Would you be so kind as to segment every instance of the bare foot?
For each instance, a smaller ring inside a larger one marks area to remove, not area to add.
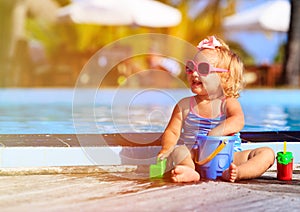
[[[198,172],[197,172],[193,169],[187,166],[181,165],[177,165],[171,172],[171,178],[173,182],[193,182],[198,181],[200,180],[200,176]]]
[[[222,178],[227,181],[234,182],[237,180],[238,180],[238,168],[235,164],[231,163],[230,167],[223,172],[222,174]]]

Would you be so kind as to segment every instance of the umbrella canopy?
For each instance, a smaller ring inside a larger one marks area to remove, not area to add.
[[[291,8],[290,2],[286,0],[279,0],[275,1],[268,1],[261,5],[243,12],[230,16],[225,18],[223,26],[225,30],[230,31],[238,31],[242,30],[253,31],[260,31],[287,32],[289,28]]]
[[[59,10],[57,15],[59,21],[69,21],[75,23],[88,24],[111,25],[136,25],[148,27],[168,27],[175,26],[179,24],[181,20],[181,15],[180,11],[172,7],[157,1],[151,0],[87,0],[83,1],[76,1],[67,6],[63,7]]]

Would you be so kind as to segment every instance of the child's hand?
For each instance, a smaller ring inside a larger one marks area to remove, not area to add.
[[[157,156],[157,158],[159,158],[161,160],[165,159],[171,154],[174,149],[174,146],[170,147],[172,148],[166,149],[161,149]]]

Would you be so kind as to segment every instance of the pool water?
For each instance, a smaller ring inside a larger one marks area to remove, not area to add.
[[[156,89],[140,90],[124,90],[103,89],[96,92],[93,102],[85,101],[84,96],[95,93],[87,89],[82,91],[85,94],[81,96],[72,89],[2,89],[0,92],[0,134],[51,134],[100,133],[141,132],[162,132],[169,120],[174,106],[179,99],[190,94],[188,90],[178,89],[161,90]],[[245,90],[241,96],[240,101],[244,111],[246,124],[242,131],[254,132],[271,131],[300,131],[300,90]]]
[[[300,90],[245,90],[242,94],[240,100],[242,106],[245,114],[245,118],[246,124],[243,130],[244,131],[300,131]]]

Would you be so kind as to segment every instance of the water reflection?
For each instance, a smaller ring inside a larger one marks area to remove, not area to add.
[[[83,103],[75,113],[72,113],[72,98],[67,98],[68,96],[72,97],[72,90],[68,92],[64,91],[61,95],[57,97],[57,91],[47,91],[48,98],[38,101],[37,98],[45,95],[41,92],[35,95],[28,94],[29,91],[24,90],[23,94],[19,89],[17,93],[12,90],[5,97],[0,99],[0,134],[63,134],[86,133],[111,133],[134,132],[163,132],[170,118],[174,105],[174,100],[165,95],[160,95],[155,94],[155,101],[149,98],[152,96],[146,96],[147,102],[143,102],[142,98],[130,103],[129,105],[120,104],[125,101],[127,95],[120,95],[123,99],[118,99],[117,103],[112,109],[111,102],[108,97],[113,95],[109,91],[102,102],[96,102],[95,105],[87,105]],[[263,96],[260,92],[252,91],[248,91],[241,97],[241,102],[245,115],[246,126],[242,131],[300,131],[300,103],[298,99],[299,92],[296,92],[292,95],[290,91],[284,92],[271,91]],[[171,97],[176,92],[176,99],[180,97],[180,90],[169,91]],[[74,117],[77,120],[75,129],[73,121]],[[27,95],[31,98],[25,99],[20,98]]]
[[[247,106],[244,108],[245,114],[245,119],[246,125],[243,131],[292,131],[299,130],[299,122],[300,108],[295,108],[293,109],[282,106],[271,105],[267,105],[260,108],[256,107],[251,107]]]

